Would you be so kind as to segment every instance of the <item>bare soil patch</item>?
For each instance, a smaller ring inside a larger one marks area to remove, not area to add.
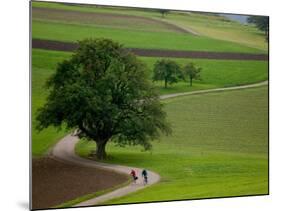
[[[38,8],[34,7],[36,8],[32,8],[32,18],[35,19],[46,20],[50,20],[64,22],[69,23],[92,24],[102,26],[107,26],[113,28],[122,28],[138,30],[151,31],[163,31],[185,33],[189,33],[188,31],[175,25],[151,18],[130,15],[109,13],[83,12],[66,10],[45,8]]]
[[[199,58],[206,59],[229,60],[259,60],[268,61],[268,54],[258,54],[242,53],[220,52],[216,52],[194,51],[181,51],[179,50],[149,49],[130,48],[126,49],[134,53],[139,56],[152,57],[160,57],[183,58]],[[32,48],[45,49],[45,50],[68,51],[74,51],[78,48],[78,44],[74,43],[58,41],[44,40],[36,39],[32,39]]]
[[[81,196],[111,188],[126,182],[129,178],[124,175],[98,168],[90,168],[62,162],[49,158],[32,159],[32,209],[41,209],[53,207]]]

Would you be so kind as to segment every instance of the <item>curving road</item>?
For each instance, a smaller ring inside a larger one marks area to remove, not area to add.
[[[268,85],[268,81],[264,81],[262,82],[251,84],[238,86],[222,88],[218,88],[212,89],[202,90],[187,92],[171,94],[164,95],[160,96],[160,99],[164,99],[176,97],[189,95],[202,94],[215,92],[226,91],[242,89],[252,88],[261,86],[266,85]]]
[[[141,176],[140,176],[142,169],[134,167],[124,166],[104,163],[93,161],[88,159],[82,158],[75,154],[75,145],[80,140],[76,137],[69,134],[62,139],[56,144],[51,153],[51,156],[55,159],[76,164],[84,166],[91,167],[100,168],[125,174],[129,174],[132,168],[136,171],[139,178],[140,178],[136,184],[132,183],[127,186],[118,189],[106,194],[97,197],[80,203],[73,206],[90,206],[99,204],[112,199],[124,196],[128,194],[139,190],[147,187],[160,181],[160,175],[152,171],[148,171],[149,184],[143,186]],[[227,88],[220,88],[207,90],[203,90],[190,92],[180,93],[165,95],[160,96],[160,99],[165,99],[182,96],[207,93],[218,92],[222,91],[243,89],[257,87],[261,86],[268,85],[268,81],[264,81],[259,83]]]
[[[75,136],[69,134],[59,141],[53,149],[51,156],[56,159],[63,161],[70,162],[76,164],[85,166],[90,167],[100,168],[121,173],[128,175],[130,173],[131,169],[135,170],[139,178],[136,184],[132,183],[127,186],[121,188],[109,193],[100,196],[83,202],[74,206],[86,206],[95,205],[114,198],[123,196],[127,194],[144,188],[158,182],[160,180],[160,176],[156,173],[151,171],[148,171],[149,184],[143,186],[142,180],[140,177],[142,169],[136,168],[137,167],[132,167],[117,165],[110,164],[98,162],[83,158],[75,154],[75,146],[79,139]]]

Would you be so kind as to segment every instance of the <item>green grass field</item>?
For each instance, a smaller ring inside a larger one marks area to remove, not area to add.
[[[92,13],[86,12],[81,12],[66,10],[61,10],[45,8],[38,8],[34,7],[32,11],[32,20],[38,20],[70,24],[75,24],[91,26],[99,26],[111,28],[119,28],[128,30],[132,30],[156,32],[171,32],[186,33],[182,29],[173,25],[165,23],[165,22],[154,19],[141,16],[126,15],[115,13],[102,13],[90,12]]]
[[[120,148],[111,143],[106,147],[111,159],[107,162],[119,164],[146,168],[158,172],[162,177],[160,183],[156,184],[151,187],[125,197],[107,202],[107,204],[113,204],[136,202],[167,200],[189,199],[209,197],[216,197],[261,194],[268,194],[268,88],[262,87],[249,89],[180,97],[164,101],[165,109],[173,129],[173,135],[169,137],[161,137],[159,141],[154,141],[152,152],[142,152],[141,148],[135,147]],[[76,148],[76,152],[83,157],[87,157],[88,153],[96,147],[92,142],[80,141]]]
[[[208,17],[208,21],[206,21],[206,15],[196,13],[192,13],[188,16],[183,14],[181,15],[167,15],[167,21],[183,28],[189,28],[198,33],[202,36],[206,36],[211,38],[229,41],[242,44],[251,47],[259,49],[267,50],[268,44],[265,40],[264,34],[253,26],[249,25],[243,25],[237,22],[231,21],[227,21],[222,17],[214,16]]]
[[[154,84],[158,89],[161,94],[167,94],[181,92],[192,91],[202,89],[207,89],[219,87],[227,87],[248,84],[254,83],[266,80],[268,79],[268,62],[262,61],[248,61],[226,60],[219,60],[197,59],[189,59],[169,58],[175,61],[182,66],[190,62],[192,62],[203,69],[201,73],[202,81],[196,81],[191,88],[188,82],[180,82],[176,84],[173,84],[166,89],[164,87],[163,82],[158,82]],[[153,66],[157,60],[162,58],[144,57],[139,57],[147,66],[152,77]]]
[[[155,84],[158,89],[160,94],[167,94],[179,92],[183,92],[202,89],[207,89],[249,83],[254,83],[268,78],[267,71],[267,62],[259,61],[239,61],[211,60],[195,59],[191,60],[179,59],[175,60],[180,64],[191,61],[203,67],[202,75],[203,81],[197,82],[194,83],[193,87],[189,87],[187,83],[181,82],[168,87],[166,90],[160,82]],[[44,83],[51,74],[55,72],[56,64],[61,61],[70,57],[72,53],[70,53],[33,49],[32,52],[32,127],[32,152],[33,156],[40,156],[45,155],[53,144],[67,133],[65,130],[59,131],[53,128],[49,128],[38,133],[35,129],[36,121],[35,123],[36,110],[44,104],[48,92],[44,88]],[[152,71],[153,65],[157,58],[152,58],[140,57],[141,60],[147,64],[149,71]]]
[[[170,11],[166,17],[161,19],[161,14],[156,10],[149,10],[133,8],[107,7],[96,6],[90,5],[85,6],[81,5],[69,5],[65,4],[53,3],[33,2],[32,5],[35,8],[43,8],[58,9],[70,11],[87,12],[91,12],[97,14],[101,13],[110,14],[117,14],[137,16],[155,19],[156,20],[171,23],[182,28],[186,29],[190,29],[198,33],[203,36],[216,39],[229,41],[237,43],[262,50],[267,52],[268,45],[264,38],[264,35],[252,25],[243,25],[237,22],[228,20],[223,17],[217,16],[212,14],[191,12],[187,13],[183,13],[179,11]]]
[[[153,49],[187,50],[205,51],[226,52],[258,53],[265,53],[265,51],[241,45],[233,42],[223,41],[206,37],[195,36],[188,34],[183,34],[167,32],[153,32],[134,30],[130,30],[97,26],[92,26],[77,24],[59,23],[47,21],[40,21],[34,20],[32,24],[32,38],[63,41],[75,42],[82,39],[89,38],[108,38],[119,42],[126,47]]]
[[[36,113],[37,109],[43,105],[46,99],[48,92],[44,87],[46,81],[55,70],[57,63],[67,58],[71,55],[70,53],[58,52],[52,52],[37,50],[32,50],[32,156],[36,157],[45,155],[52,146],[61,138],[66,134],[66,131],[57,131],[57,129],[51,127],[40,132],[35,129],[36,123],[35,119],[36,117]]]
[[[164,108],[167,113],[167,117],[172,126],[173,134],[154,141],[152,151],[144,152],[141,147],[132,147],[120,148],[109,142],[107,149],[110,163],[147,168],[161,174],[160,182],[148,188],[118,199],[106,203],[113,204],[150,201],[188,199],[244,195],[263,194],[268,194],[268,90],[267,86],[257,88],[187,96],[163,100]],[[126,47],[131,47],[161,49],[251,53],[267,53],[267,45],[261,32],[252,26],[245,26],[218,16],[199,13],[193,13],[170,12],[165,18],[161,18],[160,12],[153,10],[133,9],[76,5],[69,5],[57,3],[32,2],[32,7],[39,7],[84,12],[92,12],[101,18],[94,23],[86,17],[64,17],[59,13],[44,14],[34,10],[32,21],[32,38],[66,41],[74,42],[86,38],[110,38],[121,43]],[[189,87],[187,82],[180,82],[165,89],[160,81],[154,83],[160,95],[189,91],[234,86],[259,82],[268,79],[268,62],[264,61],[215,60],[199,59],[171,59],[183,66],[190,61],[202,68],[201,81],[194,81],[193,87]],[[54,144],[69,132],[63,128],[59,131],[52,127],[39,132],[35,130],[36,123],[35,119],[37,109],[43,105],[49,92],[44,87],[46,80],[55,72],[57,63],[71,57],[71,53],[32,49],[32,157],[45,156]],[[86,158],[95,147],[95,143],[81,140],[76,147],[76,153]],[[164,24],[166,22],[198,32],[201,36],[196,36],[175,30]],[[161,58],[139,57],[147,66],[151,77],[154,63]],[[133,23],[122,16],[110,17],[105,14],[117,15],[134,15]],[[77,201],[70,201],[61,206],[68,206]],[[90,197],[89,195],[77,199],[78,201]]]

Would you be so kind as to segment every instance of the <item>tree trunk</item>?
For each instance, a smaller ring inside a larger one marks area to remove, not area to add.
[[[165,78],[165,88],[167,88],[167,78]]]
[[[105,148],[107,141],[98,141],[100,142],[96,142],[96,151],[97,159],[102,160],[106,159],[106,153]]]
[[[190,77],[190,85],[192,88],[192,77]]]

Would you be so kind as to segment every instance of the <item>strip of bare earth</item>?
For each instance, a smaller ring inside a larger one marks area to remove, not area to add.
[[[63,162],[53,159],[50,157],[32,159],[32,209],[45,209],[56,206],[60,204],[67,206],[69,202],[82,196],[84,200],[95,197],[99,194],[105,193],[107,190],[112,192],[112,188],[120,188],[120,186],[128,185],[129,177],[120,173],[91,166],[91,168],[84,166],[78,165],[68,162]],[[88,198],[84,196],[90,196]]]
[[[209,59],[232,60],[255,60],[268,61],[268,54],[258,54],[242,53],[220,52],[216,52],[194,51],[184,51],[176,50],[154,49],[147,49],[131,48],[127,48],[128,51],[130,51],[139,56],[152,57],[162,57],[185,58],[194,58]],[[32,39],[32,48],[49,50],[62,51],[66,51],[70,52],[75,51],[78,47],[78,43],[66,42],[50,40]]]

